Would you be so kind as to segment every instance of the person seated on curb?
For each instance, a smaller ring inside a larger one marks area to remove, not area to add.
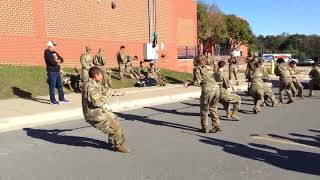
[[[312,91],[317,88],[320,88],[320,72],[318,68],[316,63],[313,63],[312,65],[312,69],[309,74],[309,76],[311,79],[309,82],[309,95],[310,97],[313,96],[313,92]]]
[[[154,84],[160,86],[164,86],[166,85],[164,81],[164,78],[160,72],[160,69],[156,67],[154,63],[152,62],[151,61],[150,66],[148,69],[148,75],[147,75],[149,83],[148,81],[147,84],[151,84],[154,85]]]
[[[252,71],[251,85],[249,90],[249,94],[253,97],[255,106],[254,109],[253,109],[256,114],[260,112],[261,110],[261,106],[265,101],[266,99],[270,98],[272,102],[272,106],[274,107],[278,105],[278,100],[276,99],[272,90],[264,81],[265,77],[265,70],[260,66],[262,65],[260,61],[255,63],[253,73]]]
[[[103,77],[101,69],[97,67],[91,67],[89,70],[89,81],[85,85],[82,95],[82,104],[83,114],[87,123],[88,123],[97,129],[108,135],[108,142],[112,144],[116,149],[116,151],[123,153],[129,153],[132,151],[125,146],[125,142],[124,131],[120,124],[119,119],[116,115],[107,108],[108,100],[111,96],[123,95],[123,93],[116,93],[109,90],[107,92],[103,92],[102,81],[103,81]]]
[[[127,64],[125,66],[125,76],[129,78],[139,80],[140,78],[140,77],[134,70],[132,65],[132,61],[137,60],[138,58],[137,56],[131,57],[133,56],[127,56],[128,60],[127,59]]]
[[[225,110],[226,110],[227,116],[228,119],[233,118],[236,120],[240,120],[240,118],[238,116],[238,112],[241,104],[241,100],[240,96],[230,92],[229,91],[228,89],[230,86],[229,82],[226,80],[225,79],[223,74],[225,70],[226,63],[223,61],[219,61],[218,64],[218,68],[214,75],[215,80],[219,83],[220,89],[220,96],[219,103],[223,105]],[[233,104],[233,111],[231,112],[230,113],[229,106],[231,104]]]
[[[140,61],[140,64],[138,68],[137,69],[137,74],[139,75],[140,79],[145,79],[146,78],[148,74],[148,70],[147,67],[144,66],[144,61]]]
[[[303,87],[301,83],[297,78],[296,75],[298,74],[296,68],[296,62],[294,61],[290,61],[289,64],[290,67],[289,68],[290,75],[292,76],[293,86],[294,86],[292,94],[297,94],[297,96],[303,99],[304,98],[303,95]]]

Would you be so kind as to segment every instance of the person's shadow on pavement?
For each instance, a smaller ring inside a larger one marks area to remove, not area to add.
[[[45,104],[50,104],[50,100],[46,99],[38,98],[33,97],[32,94],[33,93],[28,92],[17,87],[11,87],[12,89],[13,94],[23,99],[34,101]]]
[[[320,161],[320,154],[312,152],[301,151],[297,150],[284,150],[277,148],[261,144],[249,143],[249,145],[244,145],[239,143],[223,140],[197,135],[202,138],[199,141],[207,144],[222,147],[225,152],[242,157],[262,162],[275,166],[282,169],[303,173],[308,174],[316,175],[320,175],[319,163]]]
[[[114,113],[125,120],[138,121],[145,123],[154,125],[163,126],[174,128],[181,129],[189,131],[194,131],[198,132],[200,129],[190,126],[176,123],[168,122],[169,121],[164,121],[152,119],[146,116],[142,116],[131,114],[129,114],[117,112],[118,113]]]
[[[83,127],[72,129],[54,129],[50,130],[42,129],[26,128],[22,129],[27,133],[27,135],[33,138],[44,140],[52,143],[72,146],[83,147],[90,147],[100,149],[105,149],[109,150],[114,151],[114,150],[111,145],[103,141],[98,140],[90,138],[77,136],[73,136],[62,134],[64,132],[72,131],[76,129],[80,129],[89,127],[91,126],[85,126],[87,127]]]

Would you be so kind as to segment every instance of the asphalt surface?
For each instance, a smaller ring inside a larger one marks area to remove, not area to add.
[[[316,91],[316,97],[299,100],[290,105],[282,105],[275,108],[267,107],[263,108],[262,113],[257,115],[252,112],[253,102],[250,97],[242,96],[243,106],[242,104],[241,122],[229,121],[223,117],[221,122],[223,131],[217,134],[203,134],[197,131],[200,125],[198,99],[177,103],[145,108],[119,113],[124,127],[129,147],[135,152],[131,155],[121,154],[113,151],[105,142],[106,136],[86,124],[83,119],[57,124],[4,133],[0,134],[0,180],[36,179],[47,180],[98,180],[102,179],[113,180],[231,180],[264,180],[268,179],[295,180],[319,180],[320,173],[320,93]],[[222,116],[226,113],[220,110]]]

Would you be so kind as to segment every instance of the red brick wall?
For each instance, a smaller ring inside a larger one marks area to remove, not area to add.
[[[109,66],[116,66],[116,60],[115,55],[118,49],[121,45],[125,45],[128,53],[132,55],[138,55],[142,60],[143,54],[143,43],[148,42],[148,21],[147,0],[126,0],[116,1],[117,5],[116,9],[111,9],[111,1],[107,1],[101,0],[99,4],[96,0],[80,0],[76,1],[46,0],[42,1],[36,0],[2,0],[0,6],[0,64],[29,65],[44,65],[43,54],[47,41],[52,40],[58,42],[57,51],[65,58],[67,66],[79,66],[79,58],[86,45],[90,45],[94,50],[94,55],[100,47],[105,49],[107,59]],[[156,28],[158,35],[158,43],[165,43],[165,50],[158,55],[164,54],[167,56],[158,60],[160,66],[179,71],[192,71],[192,61],[177,61],[177,44],[178,20],[182,18],[189,22],[193,22],[193,30],[186,34],[186,46],[196,45],[196,5],[194,1],[190,0],[183,0],[183,8],[181,5],[182,0],[156,0],[157,14],[157,21]]]

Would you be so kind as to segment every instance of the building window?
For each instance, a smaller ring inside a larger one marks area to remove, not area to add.
[[[197,50],[196,46],[179,46],[177,47],[178,53],[178,59],[194,59],[194,58],[196,55]]]

